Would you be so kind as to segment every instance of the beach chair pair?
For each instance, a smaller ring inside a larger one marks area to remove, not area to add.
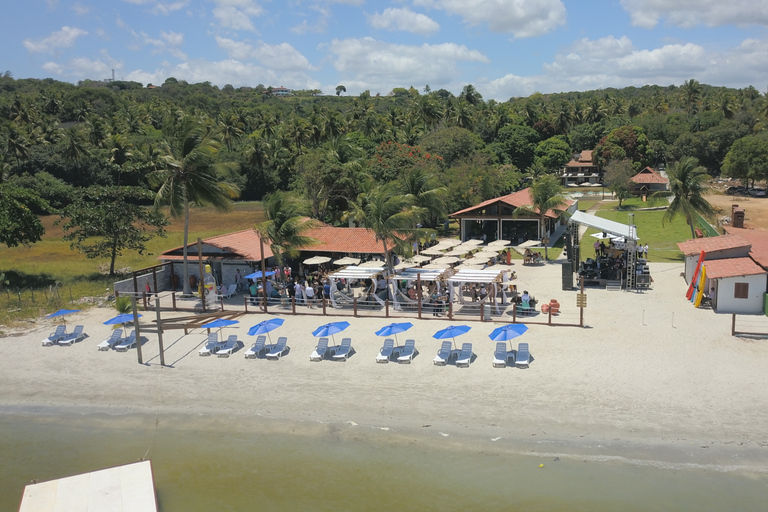
[[[494,354],[492,363],[494,368],[503,368],[507,366],[509,358],[511,357],[513,365],[521,368],[529,366],[530,361],[529,344],[524,342],[518,345],[518,349],[516,353],[511,353],[507,351],[507,346],[506,342],[498,342]]]
[[[230,298],[234,295],[236,295],[237,289],[237,285],[235,284],[230,284],[226,292],[222,296],[225,298]]]
[[[137,342],[136,333],[135,331],[132,331],[129,336],[114,346],[114,350],[121,352],[127,352],[131,348],[135,347]]]
[[[53,333],[52,333],[46,338],[42,342],[42,346],[51,346],[56,343],[61,339],[63,339],[66,335],[66,325],[58,325]]]
[[[333,346],[329,347],[328,342],[328,338],[319,338],[314,351],[310,356],[310,361],[321,361],[329,356],[334,360],[346,361],[351,354],[352,350],[351,342],[351,338],[343,338],[341,344],[338,346]]]
[[[230,335],[226,341],[222,344],[221,344],[215,354],[219,357],[229,357],[233,352],[239,348],[239,341],[236,335]]]
[[[199,350],[199,356],[209,356],[218,352],[218,351],[224,343],[220,343],[218,337],[218,333],[209,333],[207,341],[204,347]]]
[[[63,346],[70,346],[75,343],[81,341],[88,336],[83,332],[84,328],[82,325],[77,325],[71,333],[65,335],[57,341],[57,344]]]
[[[401,348],[394,348],[394,340],[390,339],[385,339],[384,343],[379,353],[376,357],[376,363],[387,363],[393,358],[399,363],[410,364],[415,354],[415,340],[410,339],[405,341],[405,345]]]
[[[452,358],[455,358],[455,363],[457,367],[469,367],[473,353],[471,343],[463,343],[461,350],[452,350],[452,341],[444,341],[436,356],[433,360],[433,364],[443,366],[447,364]]]
[[[275,360],[279,359],[287,352],[287,337],[282,337],[278,338],[277,343],[273,345],[266,345],[266,336],[260,335],[257,338],[255,343],[245,353],[245,358],[259,358],[263,352],[266,359]]]
[[[122,329],[115,329],[110,336],[103,341],[97,345],[98,351],[107,351],[122,341],[122,336],[123,332]]]

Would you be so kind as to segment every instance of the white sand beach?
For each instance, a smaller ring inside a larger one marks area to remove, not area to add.
[[[308,431],[327,432],[333,429],[350,436],[388,435],[391,440],[435,439],[472,439],[487,443],[483,449],[493,450],[492,439],[516,439],[526,451],[536,442],[538,451],[567,452],[571,449],[629,457],[695,463],[712,463],[768,471],[768,339],[731,337],[731,317],[695,308],[686,299],[681,264],[652,264],[653,289],[640,293],[587,289],[586,328],[534,325],[513,343],[528,341],[533,361],[528,369],[491,367],[494,344],[487,335],[502,323],[439,319],[413,320],[414,327],[399,338],[414,338],[419,353],[411,365],[376,364],[375,359],[383,340],[373,332],[394,320],[346,317],[351,325],[342,335],[353,339],[354,355],[346,362],[308,360],[316,342],[310,331],[335,317],[281,315],[286,323],[271,336],[288,336],[290,351],[279,361],[245,359],[242,355],[255,338],[246,335],[247,328],[268,317],[262,314],[246,314],[237,328],[225,328],[225,334],[237,334],[246,345],[229,358],[197,356],[206,336],[202,329],[185,336],[181,330],[165,332],[166,367],[159,366],[157,336],[149,333],[143,352],[146,365],[138,365],[135,353],[99,352],[96,347],[111,331],[101,323],[115,314],[111,309],[97,308],[67,317],[67,324],[83,324],[89,338],[70,347],[42,347],[41,342],[57,323],[44,319],[0,340],[0,409],[7,413],[49,408],[80,412],[175,414],[269,419],[270,428],[281,428],[285,421],[303,425]],[[578,320],[574,291],[561,291],[561,267],[554,263],[528,268],[517,264],[519,289],[527,288],[540,299],[558,298],[563,314]],[[468,369],[432,364],[440,342],[431,334],[451,324],[467,324],[473,328],[456,342],[472,342],[476,358]],[[146,312],[143,322],[155,316]]]

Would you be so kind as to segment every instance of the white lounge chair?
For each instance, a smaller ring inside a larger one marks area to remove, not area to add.
[[[515,359],[515,365],[518,367],[528,367],[530,362],[530,358],[529,347],[528,343],[519,343],[517,353]]]
[[[227,340],[223,345],[219,345],[219,347],[216,353],[217,357],[229,357],[239,346],[239,342],[236,335],[230,335]]]
[[[507,366],[507,362],[509,355],[506,342],[498,342],[493,357],[493,364],[492,362],[494,368],[503,368]]]
[[[256,341],[249,350],[245,352],[245,358],[256,358],[264,351],[265,347],[266,340],[266,336],[260,335],[256,337]]]
[[[46,339],[42,340],[42,346],[51,346],[66,336],[66,325],[62,325],[57,326],[54,332],[49,335]]]
[[[407,339],[405,343],[404,347],[399,351],[397,359],[397,363],[405,363],[409,364],[411,363],[415,353],[415,340],[411,339]]]
[[[218,333],[210,333],[207,341],[205,346],[199,350],[199,356],[209,356],[218,352],[218,351],[222,345],[218,339]]]
[[[84,327],[81,325],[77,325],[72,332],[66,335],[62,338],[58,340],[57,344],[64,346],[71,346],[73,343],[78,342],[85,338],[87,335],[83,333]]]
[[[453,353],[452,348],[452,341],[444,341],[441,347],[436,356],[433,360],[433,365],[446,365],[448,361],[451,357]]]
[[[127,352],[127,350],[135,346],[137,341],[135,331],[132,331],[129,336],[119,343],[113,347],[117,352]]]
[[[266,355],[267,359],[277,360],[282,357],[287,348],[287,337],[279,337],[277,342]]]
[[[456,367],[469,367],[470,365],[472,354],[472,343],[463,343],[461,351],[456,360]]]
[[[318,342],[314,351],[310,356],[310,361],[320,361],[325,358],[328,351],[328,338],[319,338]]]
[[[115,329],[109,337],[102,342],[97,345],[98,351],[106,351],[112,348],[122,340],[122,329]]]
[[[385,339],[384,343],[381,349],[379,354],[377,354],[376,359],[376,363],[388,363],[393,353],[394,347],[394,339]]]
[[[235,284],[230,284],[226,292],[222,296],[225,298],[229,298],[236,294],[237,290],[237,285]]]
[[[343,338],[341,343],[333,352],[333,359],[346,361],[350,355],[352,349],[351,344],[352,343],[351,338]]]

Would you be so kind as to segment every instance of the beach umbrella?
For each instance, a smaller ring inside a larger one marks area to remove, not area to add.
[[[402,322],[398,323],[392,323],[382,328],[374,333],[378,336],[390,336],[394,335],[397,342],[397,333],[405,332],[414,325],[410,322]]]
[[[311,265],[317,265],[329,262],[332,259],[329,257],[320,256],[317,256],[310,258],[303,261],[304,264]]]
[[[358,266],[360,268],[380,268],[384,269],[385,265],[384,261],[375,260],[371,260],[363,263]]]
[[[452,256],[445,256],[437,258],[431,262],[434,264],[444,264],[448,265],[452,264],[457,263],[461,261],[458,257]]]
[[[418,263],[415,262],[409,259],[410,260],[405,260],[401,262],[394,267],[395,270],[402,270],[418,266]]]
[[[430,261],[432,259],[428,256],[420,255],[415,255],[407,259],[410,261],[417,263],[422,263],[426,261]]]
[[[73,313],[79,312],[81,310],[75,310],[61,309],[47,316],[46,318],[54,318],[60,316],[64,316]]]
[[[249,279],[260,279],[263,277],[269,277],[274,275],[276,273],[273,271],[268,271],[262,276],[262,271],[258,271],[244,276],[244,278]]]
[[[441,246],[453,247],[461,244],[461,241],[457,239],[443,239],[438,241],[438,245]]]
[[[349,327],[349,322],[345,321],[338,321],[325,324],[319,327],[314,331],[312,333],[313,336],[318,337],[324,337],[331,336],[333,339],[335,345],[335,338],[333,338],[334,334],[342,331]]]
[[[472,327],[465,325],[454,325],[438,331],[433,335],[433,338],[440,339],[452,338],[455,347],[455,337],[464,334],[469,331]]]
[[[461,256],[470,252],[474,249],[474,246],[470,247],[466,246],[458,246],[443,254],[446,256]]]
[[[280,318],[274,318],[272,319],[263,321],[253,326],[249,329],[247,334],[253,336],[255,335],[266,334],[269,336],[269,332],[284,324],[284,319]],[[270,337],[270,344],[271,342],[271,335]]]
[[[444,250],[448,248],[447,246],[442,247],[438,246],[433,246],[421,251],[420,250],[420,254],[431,256],[439,256],[444,254]]]
[[[504,247],[510,245],[511,243],[510,241],[501,239],[498,239],[494,241],[487,244],[487,247]]]
[[[233,325],[239,323],[239,322],[235,320],[223,319],[219,319],[215,320],[202,325],[201,327],[209,329],[214,328],[219,328],[219,339],[221,339],[221,330],[225,327]]]
[[[102,323],[105,325],[112,325],[123,324],[130,322],[134,320],[133,314],[124,313],[110,319]],[[142,315],[138,313],[137,317],[142,317]]]
[[[601,240],[608,239],[617,238],[617,236],[615,235],[602,232],[598,232],[591,235],[591,236]]]
[[[356,265],[360,262],[360,258],[347,257],[343,257],[345,258],[338,259],[333,261],[334,264],[339,265]]]
[[[492,341],[508,341],[525,333],[529,328],[523,324],[507,324],[493,330],[489,336]]]

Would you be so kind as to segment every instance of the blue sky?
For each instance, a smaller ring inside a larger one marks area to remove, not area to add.
[[[219,86],[283,86],[293,89],[319,89],[329,95],[342,83],[353,96],[365,90],[386,95],[393,87],[444,88],[457,94],[465,84],[473,84],[485,99],[506,100],[513,96],[652,84],[679,85],[691,78],[707,84],[740,88],[752,85],[764,93],[768,81],[768,3],[764,0],[634,0],[577,2],[566,0],[407,0],[388,2],[357,0],[28,0],[8,2],[0,24],[0,71],[10,70],[16,78],[52,78],[70,82],[108,78],[114,68],[116,78],[160,85],[169,76],[190,82],[208,81]]]

